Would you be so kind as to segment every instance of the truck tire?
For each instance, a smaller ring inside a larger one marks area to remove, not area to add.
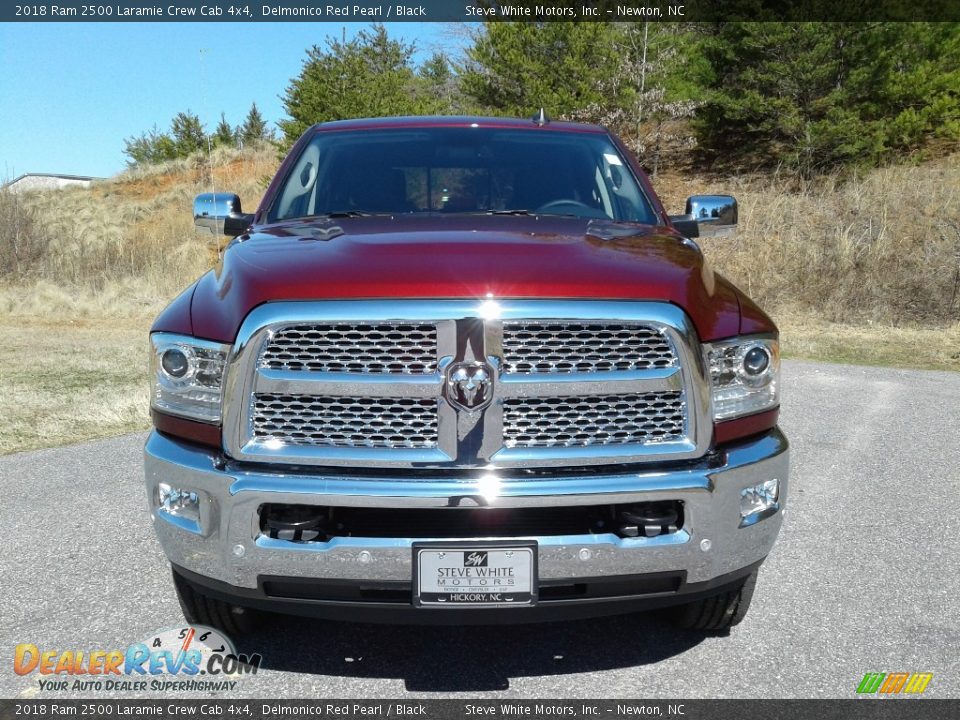
[[[751,602],[758,576],[758,570],[755,570],[735,588],[676,608],[675,621],[678,626],[684,629],[715,632],[726,631],[738,624],[745,618]]]
[[[238,640],[252,631],[257,624],[258,613],[254,610],[231,604],[204,594],[185,578],[173,570],[172,573],[179,603],[184,616],[189,623],[209,626],[224,632],[233,640]]]

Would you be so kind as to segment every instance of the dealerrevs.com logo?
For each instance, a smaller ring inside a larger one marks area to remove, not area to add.
[[[40,691],[197,691],[234,690],[240,677],[257,673],[263,656],[238,654],[232,641],[217,629],[196,625],[163,630],[122,650],[91,649],[75,650],[42,649],[31,643],[17,644],[14,655],[14,672],[22,676],[37,673]]]

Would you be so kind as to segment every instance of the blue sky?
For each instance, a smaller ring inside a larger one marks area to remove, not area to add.
[[[28,172],[56,172],[107,177],[124,169],[123,140],[157,126],[165,130],[177,111],[191,109],[212,129],[222,110],[231,124],[241,123],[253,100],[271,123],[284,117],[280,96],[291,78],[299,73],[307,48],[343,31],[350,37],[366,25],[358,23],[233,23],[0,23],[0,181]],[[457,50],[458,44],[455,28],[441,23],[387,23],[390,36],[416,42],[419,59],[437,49]]]

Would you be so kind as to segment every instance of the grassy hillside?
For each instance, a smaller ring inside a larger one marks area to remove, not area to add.
[[[191,206],[194,195],[216,189],[239,192],[244,208],[255,208],[277,165],[276,152],[270,147],[240,153],[216,151],[211,166],[201,159],[175,162],[145,170],[132,170],[92,187],[17,196],[0,193],[0,335],[5,339],[0,348],[0,454],[120,434],[148,427],[147,334],[152,318],[172,298],[217,261],[219,238],[199,234],[193,228]]]
[[[217,261],[218,244],[224,239],[196,233],[192,220],[192,199],[198,194],[215,189],[239,193],[245,210],[257,207],[267,180],[277,168],[276,150],[267,147],[245,152],[216,149],[209,164],[204,157],[177,161],[143,169],[134,169],[88,188],[70,188],[55,192],[30,193],[20,197],[0,194],[0,220],[19,215],[19,222],[5,222],[6,230],[0,229],[0,312],[23,314],[56,312],[85,315],[105,313],[133,316],[146,314],[172,297]],[[21,228],[19,243],[10,237],[18,224]]]
[[[920,165],[888,167],[851,177],[828,176],[800,184],[774,175],[743,178],[665,178],[660,191],[672,212],[680,212],[686,195],[707,192],[731,192],[740,203],[740,227],[732,238],[703,240],[701,244],[715,266],[769,312],[782,319],[809,318],[839,323],[902,325],[952,325],[960,322],[960,154]]]
[[[129,171],[92,187],[17,196],[0,193],[0,333],[5,339],[0,351],[0,453],[52,445],[147,427],[146,334],[152,317],[177,293],[218,260],[218,239],[194,231],[190,207],[194,195],[215,189],[239,192],[245,209],[254,208],[278,163],[274,149],[264,148],[242,152],[218,151],[210,164],[202,160],[180,161],[148,170]],[[927,164],[881,169],[843,181],[832,176],[802,185],[775,175],[731,178],[662,174],[656,184],[670,212],[680,212],[687,194],[731,191],[741,202],[741,225],[735,237],[702,240],[703,249],[715,267],[755,298],[780,324],[785,355],[836,361],[960,370],[960,154]]]

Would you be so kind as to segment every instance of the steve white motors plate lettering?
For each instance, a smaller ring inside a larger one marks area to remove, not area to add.
[[[442,606],[479,606],[530,605],[534,598],[534,547],[484,548],[421,548],[416,549],[416,595],[419,605]]]

